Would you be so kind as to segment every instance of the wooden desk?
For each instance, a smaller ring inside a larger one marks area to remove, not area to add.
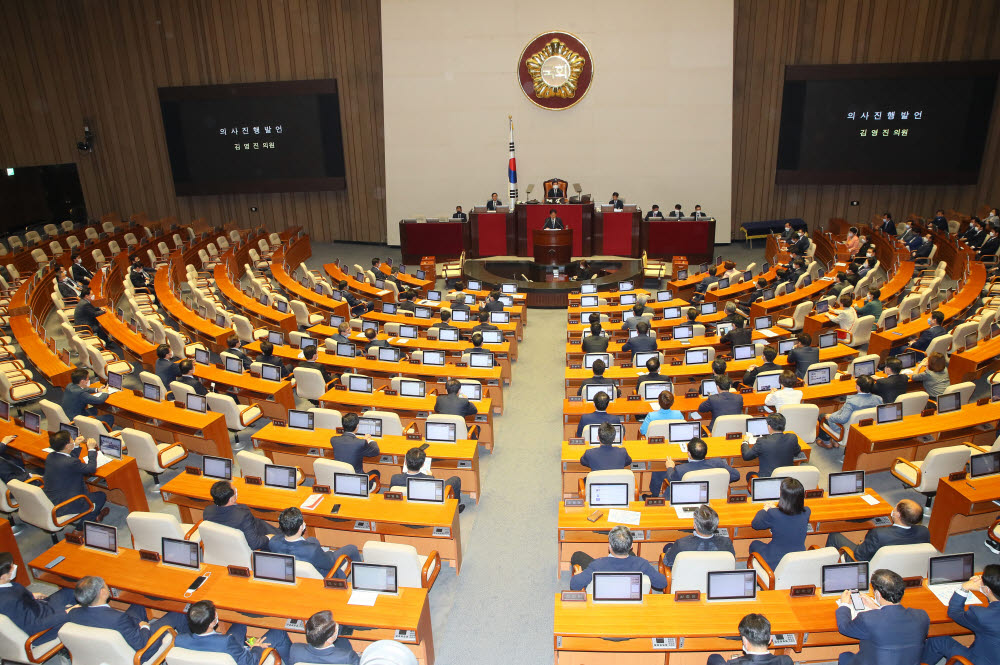
[[[777,266],[772,266],[766,273],[755,275],[752,279],[734,284],[724,289],[713,289],[705,292],[705,302],[737,300],[752,293],[756,288],[757,280],[763,277],[769,284],[777,278]]]
[[[173,401],[151,402],[130,390],[126,389],[111,395],[99,409],[115,416],[116,425],[122,425],[150,433],[156,441],[179,442],[187,449],[196,453],[232,458],[233,454],[225,418],[222,414],[211,412],[201,414],[176,406]]]
[[[447,499],[444,504],[386,501],[383,494],[370,495],[367,499],[330,494],[314,509],[302,510],[307,528],[305,536],[315,536],[324,546],[339,547],[351,542],[361,548],[366,541],[373,540],[413,545],[424,556],[437,549],[443,561],[449,561],[459,572],[462,558],[457,499]],[[237,490],[240,504],[246,506],[258,517],[275,524],[281,511],[290,506],[300,506],[312,493],[311,487],[299,486],[295,491],[246,484],[242,478],[233,478],[232,483]],[[182,522],[195,523],[201,520],[204,508],[211,503],[210,488],[216,481],[211,478],[181,473],[162,486],[161,491],[165,502],[177,504]],[[335,504],[342,504],[335,517],[330,512]]]
[[[399,221],[399,235],[402,260],[406,264],[419,264],[421,257],[428,255],[434,255],[438,261],[457,259],[466,248],[470,247],[470,226],[468,222],[449,218],[445,221],[427,222],[419,222],[414,219],[404,219]]]
[[[967,381],[975,381],[988,374],[1000,369],[1000,337],[994,337],[993,339],[982,341],[972,347],[950,355],[948,362],[948,369],[951,383],[954,384]]]
[[[303,302],[312,313],[320,313],[328,320],[332,313],[346,318],[350,318],[350,309],[346,301],[338,301],[324,294],[319,294],[296,281],[292,276],[298,268],[299,264],[311,256],[311,248],[309,236],[303,236],[292,240],[290,245],[284,245],[276,250],[272,255],[270,268],[273,277],[285,292],[289,294],[289,299],[297,299]]]
[[[846,269],[846,264],[837,263],[832,270],[825,275],[815,280],[806,287],[791,290],[784,295],[767,300],[751,303],[750,320],[760,316],[768,315],[775,316],[786,310],[792,310],[798,303],[808,300],[814,300],[819,297],[835,283],[835,276],[838,271]]]
[[[119,592],[114,604],[138,604],[157,613],[172,611],[183,612],[188,603],[209,599],[215,604],[221,621],[247,625],[256,636],[271,628],[284,629],[287,619],[307,620],[316,611],[331,610],[342,624],[373,628],[353,634],[350,640],[362,642],[355,647],[362,650],[368,641],[393,638],[396,629],[416,631],[416,641],[406,644],[425,665],[432,665],[434,657],[428,594],[424,589],[402,588],[398,596],[380,596],[374,606],[348,605],[351,590],[326,589],[319,579],[298,579],[294,586],[229,576],[224,566],[203,564],[200,572],[141,560],[136,550],[122,548],[114,555],[62,541],[30,562],[35,578],[62,587],[74,587],[80,579],[99,571],[109,586]],[[212,573],[202,586],[189,597],[184,597],[187,589],[198,574]],[[304,632],[291,630],[290,635],[295,642],[304,641]],[[50,569],[43,567],[59,555],[66,559]]]
[[[112,461],[98,468],[86,484],[93,490],[104,492],[111,502],[124,506],[130,511],[149,512],[149,505],[137,464],[134,458],[124,454],[122,459]],[[44,449],[49,447],[49,437],[47,432],[36,434],[10,421],[0,421],[0,438],[13,434],[18,437],[9,444],[9,448],[18,452],[27,463],[44,468],[45,461],[49,454]],[[93,479],[101,481],[95,483]]]
[[[297,330],[296,317],[290,312],[283,314],[276,309],[262,304],[258,301],[245,295],[235,284],[230,274],[242,274],[242,267],[248,257],[249,249],[255,247],[256,237],[252,237],[238,248],[231,248],[221,255],[214,268],[213,275],[220,293],[238,310],[248,317],[255,326],[288,332]]]
[[[383,481],[388,483],[392,475],[402,471],[406,452],[412,448],[427,443],[426,456],[432,460],[431,471],[437,478],[446,478],[453,475],[461,478],[463,494],[467,494],[478,502],[480,493],[480,480],[478,440],[462,439],[453,444],[409,440],[404,436],[384,436],[376,440],[380,450],[380,455],[365,459],[365,469],[379,469]],[[278,427],[271,423],[258,430],[253,437],[253,445],[261,450],[276,464],[299,466],[306,475],[314,477],[313,462],[319,458],[335,459],[330,441],[338,433],[334,430],[322,429],[307,431]]]
[[[26,588],[31,582],[28,573],[28,569],[25,565],[16,540],[10,522],[6,520],[0,520],[0,551],[10,553],[13,558],[13,564],[17,566],[17,573],[14,580]]]
[[[272,381],[255,376],[246,371],[239,373],[228,372],[219,366],[195,363],[195,376],[208,383],[226,387],[231,392],[235,392],[238,403],[258,405],[265,418],[287,420],[287,410],[295,408],[294,392],[290,380]]]
[[[950,535],[986,529],[994,522],[1000,509],[996,502],[1000,497],[1000,476],[996,475],[964,480],[951,481],[946,478],[940,478],[928,527],[930,534],[930,542],[940,551],[944,552]]]
[[[500,211],[487,211],[486,206],[475,206],[469,214],[469,220],[471,233],[469,254],[478,258],[484,258],[492,256],[512,256],[517,254],[516,227],[514,209],[510,206],[502,206]]]
[[[665,356],[675,356],[682,357],[687,349],[705,347],[714,347],[717,351],[717,357],[728,354],[731,350],[731,344],[723,343],[721,336],[715,334],[710,336],[698,336],[685,340],[679,340],[658,338],[657,345],[657,350]],[[783,328],[772,327],[766,330],[771,334],[766,336],[763,332],[756,330],[752,331],[752,342],[768,344],[790,338],[794,334]],[[622,352],[623,342],[611,341],[608,346],[607,353],[611,353],[613,361],[618,361],[618,364],[632,362],[633,352]],[[585,353],[579,343],[568,343],[566,345],[566,355],[567,363],[581,363]]]
[[[641,215],[635,205],[628,205],[625,209],[606,212],[599,211],[593,224],[593,252],[604,255],[635,257],[640,257],[640,237]]]
[[[217,326],[214,322],[201,317],[190,309],[178,298],[170,281],[171,268],[167,266],[161,266],[157,269],[154,279],[154,288],[160,305],[194,341],[201,342],[211,351],[217,353],[227,348],[227,340],[233,333],[233,329]],[[172,256],[171,265],[176,261],[181,261],[179,253]]]
[[[328,275],[332,278],[334,286],[341,281],[346,281],[348,285],[349,290],[364,298],[371,300],[379,300],[383,302],[394,302],[395,298],[392,291],[388,289],[378,289],[373,285],[358,280],[347,271],[343,270],[338,264],[333,263],[329,264],[324,264],[324,269]]]
[[[383,273],[391,275],[400,283],[416,291],[422,297],[426,297],[427,292],[433,288],[434,284],[434,280],[422,279],[405,272],[392,272],[392,266],[384,262],[378,266]],[[419,262],[416,267],[419,269]]]

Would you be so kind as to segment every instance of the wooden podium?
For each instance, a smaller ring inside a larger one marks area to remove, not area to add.
[[[573,232],[570,228],[563,230],[533,230],[533,254],[535,262],[540,265],[565,265],[571,262],[573,243]]]

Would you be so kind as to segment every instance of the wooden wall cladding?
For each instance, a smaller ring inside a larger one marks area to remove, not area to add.
[[[847,64],[1000,59],[1000,3],[977,0],[735,0],[733,200],[732,234],[735,239],[741,222],[798,217],[805,219],[810,226],[825,225],[829,217],[841,217],[853,222],[863,222],[888,209],[898,221],[910,213],[931,214],[935,208],[953,209],[973,214],[983,205],[1000,206],[1000,96],[999,90],[978,185],[970,186],[775,185],[774,181],[784,70],[784,64]],[[851,200],[861,201],[858,207],[849,206]]]
[[[5,0],[0,6],[0,113],[0,165],[17,166],[77,162],[88,210],[92,218],[113,211],[124,215],[145,211],[152,218],[174,215],[181,221],[202,217],[215,224],[233,220],[242,225],[264,225],[271,229],[300,224],[317,241],[385,242],[385,182],[380,13],[378,0]],[[330,192],[176,197],[171,177],[156,93],[157,87],[336,77],[339,86],[347,179],[346,191]],[[75,143],[82,139],[85,117],[96,136],[94,152],[78,153]]]

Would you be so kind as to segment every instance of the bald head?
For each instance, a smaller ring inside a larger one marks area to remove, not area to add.
[[[896,512],[898,516],[898,520],[901,525],[908,526],[914,526],[920,524],[923,518],[923,511],[919,504],[912,500],[901,500],[896,505]]]

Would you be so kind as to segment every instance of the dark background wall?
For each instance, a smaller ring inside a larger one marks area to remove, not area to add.
[[[303,225],[316,240],[385,241],[383,108],[379,0],[3,0],[0,9],[0,166],[20,166],[76,162],[89,214],[146,212],[154,218],[175,214],[181,222],[202,216],[210,221],[283,227],[286,223]],[[336,77],[340,90],[348,188],[341,192],[175,197],[157,100],[156,87]],[[82,137],[85,117],[97,137],[93,154],[79,153],[75,146]]]

